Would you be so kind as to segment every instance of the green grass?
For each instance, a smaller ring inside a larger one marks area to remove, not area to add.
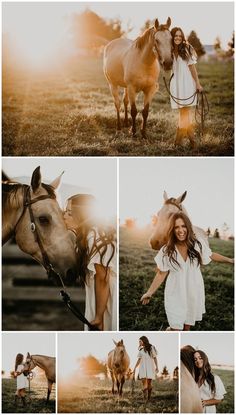
[[[136,381],[133,393],[131,391],[131,381],[126,381],[124,387],[122,397],[118,398],[117,394],[113,396],[111,392],[111,380],[98,381],[98,380],[87,379],[83,381],[78,381],[73,385],[59,385],[58,402],[58,412],[69,413],[138,413],[142,412],[153,413],[178,413],[177,388],[177,382],[164,380],[153,381],[153,389],[151,401],[146,405],[144,404],[141,385],[141,381]]]
[[[227,392],[225,396],[223,401],[218,405],[217,406],[217,413],[234,413],[234,373],[233,371],[218,369],[213,369],[213,373],[218,375],[221,379],[224,385]]]
[[[2,413],[55,413],[55,387],[54,385],[50,397],[50,401],[46,406],[47,388],[47,382],[45,377],[45,380],[38,379],[31,381],[31,390],[30,395],[27,388],[26,403],[26,407],[24,407],[20,401],[16,408],[14,402],[14,397],[16,389],[16,379],[2,379]]]
[[[137,138],[131,138],[127,129],[123,129],[120,133],[116,135],[116,118],[114,105],[102,69],[102,58],[88,57],[79,57],[72,60],[62,68],[48,73],[29,72],[25,70],[18,70],[3,66],[3,156],[10,156],[171,156],[228,156],[233,155],[234,141],[234,101],[233,62],[199,63],[198,70],[201,82],[207,92],[210,105],[210,113],[206,123],[205,133],[197,149],[192,150],[187,142],[183,147],[175,148],[173,144],[175,134],[177,118],[177,112],[170,109],[170,104],[160,76],[160,92],[155,95],[150,111],[148,125],[149,141],[141,140],[139,131]],[[143,108],[140,95],[137,102],[139,111]],[[137,118],[138,125],[142,121],[140,112]]]
[[[158,289],[148,305],[141,305],[140,300],[141,296],[149,287],[154,277],[156,268],[154,260],[156,253],[149,246],[149,242],[150,232],[145,230],[142,231],[120,228],[119,285],[120,295],[119,299],[120,319],[120,330],[165,330],[168,325],[164,308],[164,284]],[[204,280],[206,297],[206,313],[203,318],[203,320],[195,325],[191,330],[207,331],[205,330],[218,331],[234,330],[234,320],[233,316],[234,296],[233,269],[232,265],[216,263],[211,263],[204,267],[202,271]],[[227,256],[234,257],[234,245],[233,241],[225,241],[217,239],[210,239],[210,245],[213,250]]]

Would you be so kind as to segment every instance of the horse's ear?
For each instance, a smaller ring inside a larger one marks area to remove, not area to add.
[[[54,188],[55,189],[57,189],[59,187],[61,180],[61,178],[64,173],[64,170],[59,176],[50,183],[50,186]]]
[[[164,191],[163,195],[164,201],[167,201],[168,200],[168,196],[166,191]]]
[[[123,338],[120,342],[123,346]]]
[[[27,358],[30,358],[30,354],[31,353],[27,352]]]
[[[155,19],[155,21],[154,25],[156,30],[157,30],[159,26],[159,22],[158,19]]]
[[[117,342],[113,339],[113,341],[115,345],[116,346],[117,346]]]
[[[32,175],[31,181],[31,185],[34,192],[38,189],[41,184],[41,177],[40,166],[38,166],[34,171]]]
[[[187,195],[187,191],[186,190],[183,194],[176,199],[176,203],[178,204],[182,203],[186,196]]]
[[[166,25],[168,28],[169,30],[171,23],[171,19],[169,16],[166,23]]]

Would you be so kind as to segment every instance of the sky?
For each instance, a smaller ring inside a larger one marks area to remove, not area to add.
[[[232,36],[234,28],[234,19],[233,2],[195,2],[191,1],[185,2],[170,1],[162,2],[135,2],[135,7],[133,2],[118,2],[110,1],[108,2],[3,2],[3,14],[2,27],[3,33],[10,33],[16,44],[20,52],[27,57],[31,57],[36,62],[45,61],[50,58],[55,51],[63,45],[69,46],[69,33],[67,25],[69,18],[72,13],[82,13],[87,7],[105,19],[120,18],[124,29],[128,26],[133,28],[129,35],[130,39],[134,39],[140,34],[140,30],[144,23],[148,19],[153,20],[157,17],[161,23],[165,23],[169,15],[172,20],[172,26],[180,26],[187,36],[194,29],[203,44],[213,44],[218,35],[222,41],[222,46],[225,47]]]
[[[207,354],[210,364],[217,364],[234,366],[234,333],[181,333],[181,347],[185,345],[190,345],[203,351]]]
[[[233,163],[233,159],[229,158],[161,158],[141,159],[128,158],[119,160],[120,181],[120,204],[119,209],[121,225],[127,217],[138,219],[136,224],[143,225],[149,223],[153,214],[156,214],[163,204],[163,192],[166,191],[169,197],[178,197],[187,191],[187,195],[183,203],[188,213],[193,224],[206,229],[210,226],[211,229],[219,228],[219,230],[225,221],[230,228],[230,232],[233,233],[234,227],[233,219],[234,217],[234,191],[233,180],[234,176]]]
[[[41,169],[42,181],[51,182],[64,171],[61,182],[64,184],[74,186],[67,189],[63,185],[63,192],[59,189],[58,193],[60,198],[63,206],[65,199],[77,193],[90,193],[94,195],[96,199],[96,204],[99,218],[112,219],[117,216],[117,204],[116,200],[117,196],[117,164],[116,159],[110,158],[70,158],[62,157],[58,158],[37,157],[31,158],[27,157],[11,158],[5,157],[2,162],[3,169],[10,178],[15,178],[23,176],[27,176],[31,178],[33,170],[40,165]]]
[[[131,363],[130,365],[132,370],[137,360],[139,339],[144,333],[129,333],[125,332],[115,333],[103,333],[103,335],[96,333],[86,332],[88,333],[58,333],[58,367],[59,379],[64,380],[72,374],[78,366],[77,358],[85,357],[91,354],[99,360],[106,361],[108,353],[115,348],[113,340],[118,341],[123,339],[127,352],[129,355]],[[178,348],[178,333],[152,333],[145,333],[149,340],[149,342],[155,346],[158,352],[158,356],[159,370],[162,370],[164,365],[167,365],[168,370],[172,373],[174,368],[179,365]],[[62,358],[66,353],[66,359]]]
[[[2,369],[6,371],[6,375],[9,375],[10,371],[14,370],[15,360],[17,354],[22,353],[25,359],[28,351],[31,354],[40,354],[48,356],[55,357],[56,356],[55,343],[55,334],[51,333],[2,333]]]

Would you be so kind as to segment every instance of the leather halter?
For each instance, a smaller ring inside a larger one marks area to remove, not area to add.
[[[177,204],[174,200],[170,199],[169,198],[166,202],[165,200],[165,204],[168,204],[176,206],[180,211],[184,210],[182,209],[182,205],[181,204]]]
[[[56,197],[57,196],[48,194],[39,196],[33,199],[31,199],[30,190],[30,186],[26,185],[23,185],[23,211],[15,226],[15,233],[17,227],[22,219],[27,209],[29,210],[30,219],[31,223],[30,227],[32,232],[34,235],[35,242],[37,243],[41,252],[43,263],[43,265],[48,273],[49,273],[49,271],[53,270],[53,267],[45,250],[42,241],[40,237],[40,232],[37,226],[32,208],[32,205],[40,201],[48,199],[56,199]]]

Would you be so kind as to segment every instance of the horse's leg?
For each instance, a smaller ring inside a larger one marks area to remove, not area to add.
[[[123,375],[121,379],[120,392],[120,396],[122,396],[124,381],[125,383],[125,378]]]
[[[116,381],[117,385],[118,395],[120,395],[120,380],[119,382],[118,377]]]
[[[125,88],[124,93],[123,100],[125,112],[124,126],[127,127],[128,127],[128,105],[129,101],[127,88]]]
[[[114,99],[114,102],[117,113],[117,130],[121,130],[120,113],[120,108],[121,104],[119,95],[119,91],[118,86],[110,85],[110,89]]]
[[[146,128],[147,120],[149,112],[149,107],[154,94],[155,94],[157,88],[155,83],[154,85],[147,90],[144,91],[144,107],[142,111],[142,115],[143,119],[141,127],[141,130],[142,138],[146,139]]]
[[[128,91],[129,103],[130,101],[131,109],[132,124],[131,131],[134,138],[136,134],[136,122],[137,110],[135,102],[136,94],[136,92],[133,86],[131,85],[129,85],[127,89]]]
[[[111,378],[112,382],[112,392],[113,396],[115,392],[114,388],[114,385],[115,381],[114,376],[112,371],[110,371]]]
[[[52,388],[52,382],[48,380],[48,386],[47,397],[46,404],[48,404]]]

